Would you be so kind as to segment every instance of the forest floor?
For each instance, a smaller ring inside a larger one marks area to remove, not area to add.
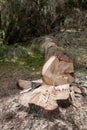
[[[29,52],[28,56],[26,52],[26,47],[22,47],[22,49],[20,49],[20,46],[16,47],[17,46],[13,47],[14,51],[15,50],[16,54],[13,54],[13,52],[12,47],[5,49],[6,53],[3,58],[0,58],[0,130],[87,130],[87,71],[86,73],[87,67],[87,37],[87,31],[83,32],[75,33],[77,32],[69,33],[69,30],[68,32],[64,32],[59,34],[57,34],[54,36],[59,48],[63,53],[68,55],[69,56],[74,60],[75,66],[75,70],[76,82],[81,84],[84,88],[86,93],[85,96],[81,96],[76,98],[80,104],[81,104],[80,109],[77,110],[74,106],[71,105],[66,108],[61,108],[60,106],[60,112],[58,113],[52,113],[48,116],[44,115],[44,110],[33,106],[30,110],[26,108],[25,108],[18,103],[18,98],[20,90],[17,85],[17,81],[20,79],[29,80],[41,78],[41,69],[45,59],[43,54],[38,53],[38,49],[36,49],[37,54],[36,52],[35,54]],[[33,47],[37,40],[34,40],[32,45]],[[19,50],[23,50],[21,54],[21,51],[19,54]],[[33,48],[34,50],[35,52],[35,48]],[[8,47],[3,47],[6,48]]]

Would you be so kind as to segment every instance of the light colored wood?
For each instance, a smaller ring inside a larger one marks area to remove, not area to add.
[[[56,87],[54,86],[43,85],[38,88],[35,89],[29,92],[21,94],[19,97],[19,102],[23,105],[27,107],[29,107],[29,104],[34,104],[43,108],[46,110],[54,110],[58,107],[57,100],[64,100],[69,99],[70,94],[69,89],[69,84],[65,84],[67,85],[57,86]]]
[[[29,88],[29,89],[24,90],[20,92],[20,94],[25,93],[26,93],[32,89],[33,88]]]
[[[23,80],[19,79],[18,82],[18,86],[24,90],[27,89],[31,88],[32,84],[32,82],[31,81]]]
[[[19,79],[21,80],[18,80],[18,86],[24,90],[23,92],[24,92],[31,90],[32,88],[36,88],[42,84],[43,84],[43,80],[41,79],[31,81],[23,80]],[[26,90],[27,91],[25,91],[25,90]]]
[[[80,87],[76,86],[72,86],[71,85],[70,90],[75,92],[79,94],[82,94],[82,89]]]
[[[70,61],[63,58],[60,59],[59,57],[55,56],[51,56],[46,62],[43,67],[42,70],[42,78],[46,84],[51,85],[61,85],[66,84],[70,83],[69,84],[73,82],[74,81],[74,77],[71,76],[71,73],[75,72],[74,71],[73,63]]]

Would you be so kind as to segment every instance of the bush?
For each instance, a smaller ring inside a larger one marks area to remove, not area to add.
[[[44,35],[47,31],[46,24],[47,20],[46,22],[45,12],[41,10],[43,9],[42,8],[47,5],[47,1],[46,0],[40,1],[39,5],[37,2],[28,0],[24,1],[16,0],[17,1],[13,0],[9,0],[11,1],[7,1],[7,3],[3,9],[2,14],[2,25],[5,32],[5,40],[10,44],[17,43],[15,42],[25,41],[30,37],[37,37],[41,35]]]
[[[7,44],[1,44],[0,47],[0,58],[5,57],[5,56],[7,53],[9,48]]]

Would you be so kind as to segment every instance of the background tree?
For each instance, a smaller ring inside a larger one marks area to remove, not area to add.
[[[12,44],[18,42],[24,42],[31,38],[41,36],[50,33],[55,30],[55,27],[59,27],[57,31],[61,30],[61,27],[64,27],[65,20],[67,19],[67,16],[71,16],[72,13],[74,17],[73,11],[77,8],[81,11],[87,9],[87,1],[85,0],[31,0],[33,1],[29,0],[6,0],[2,1],[2,0],[0,1],[1,9],[1,13],[2,27],[5,33],[5,41],[6,41],[10,44]],[[85,15],[84,16],[85,18]]]

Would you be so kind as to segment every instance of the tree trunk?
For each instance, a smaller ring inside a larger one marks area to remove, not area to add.
[[[41,49],[42,47],[45,51],[45,57],[46,61],[50,56],[57,54],[55,55],[60,54],[61,54],[61,53],[58,48],[58,47],[55,42],[53,37],[51,36],[46,36],[44,39],[44,44],[43,42]]]

